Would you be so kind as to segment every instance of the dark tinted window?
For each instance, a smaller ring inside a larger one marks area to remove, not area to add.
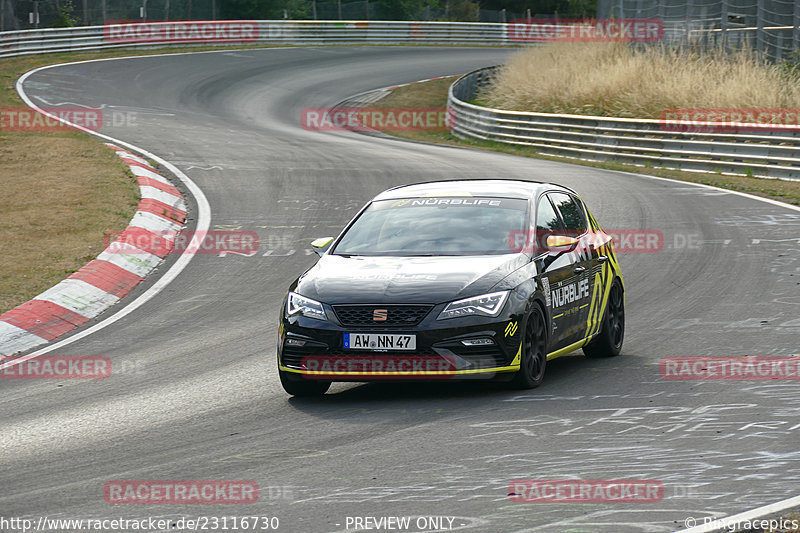
[[[567,230],[570,232],[584,233],[587,229],[585,216],[582,207],[569,195],[561,193],[551,193],[550,196],[561,215]]]
[[[348,230],[332,253],[347,255],[380,255],[403,256],[428,255],[476,255],[513,253],[509,244],[511,236],[525,227],[528,203],[523,199],[463,197],[435,198],[428,197],[397,200],[386,200],[373,202]]]
[[[537,207],[536,222],[536,238],[535,243],[536,247],[530,251],[536,253],[546,250],[546,240],[549,235],[563,233],[563,227],[556,212],[547,197],[548,196],[542,196]]]
[[[544,232],[551,233],[556,230],[561,229],[561,225],[557,215],[550,202],[545,195],[540,200],[538,205],[536,222],[537,232]]]

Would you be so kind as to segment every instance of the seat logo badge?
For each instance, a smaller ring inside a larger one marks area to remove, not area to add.
[[[388,310],[386,309],[375,309],[373,312],[373,321],[386,321],[388,317]]]
[[[518,328],[517,322],[510,322],[505,329],[505,336],[513,336],[516,332]]]

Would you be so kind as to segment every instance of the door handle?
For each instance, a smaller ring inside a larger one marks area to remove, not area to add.
[[[586,272],[586,268],[581,266],[577,266],[573,268],[573,272],[576,274],[579,274],[584,272],[585,270]]]
[[[608,261],[608,257],[603,255],[597,257],[598,264],[599,263],[603,263],[607,261]]]

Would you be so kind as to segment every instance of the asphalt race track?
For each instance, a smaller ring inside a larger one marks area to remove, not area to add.
[[[659,359],[668,356],[786,356],[800,352],[800,212],[726,192],[622,173],[480,151],[428,145],[345,132],[309,132],[299,126],[302,108],[331,106],[361,91],[499,64],[509,52],[503,49],[314,47],[160,56],[69,65],[35,73],[25,83],[26,94],[41,105],[84,105],[127,114],[135,119],[102,132],[144,148],[175,164],[202,188],[212,208],[211,229],[254,230],[262,245],[256,256],[204,254],[195,256],[180,276],[149,302],[121,320],[56,352],[65,355],[109,355],[118,371],[105,380],[4,380],[0,385],[0,516],[36,518],[277,516],[281,532],[346,532],[349,517],[454,517],[453,529],[487,532],[670,531],[681,528],[687,517],[721,516],[797,495],[800,476],[798,381],[666,381],[659,376]],[[627,287],[627,332],[622,356],[608,360],[587,360],[579,353],[549,363],[543,387],[523,394],[485,383],[335,385],[322,399],[291,399],[282,391],[276,372],[277,313],[290,281],[314,262],[307,243],[315,237],[334,235],[362,204],[383,188],[422,180],[507,177],[554,181],[577,189],[606,229],[655,229],[664,234],[661,252],[620,254]],[[104,483],[114,480],[255,480],[262,490],[258,503],[248,505],[109,505],[103,498]],[[658,503],[513,503],[507,495],[512,479],[656,479],[664,484],[664,498]]]

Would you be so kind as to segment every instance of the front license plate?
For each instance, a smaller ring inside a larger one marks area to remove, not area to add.
[[[395,350],[412,351],[416,349],[416,335],[392,334],[375,334],[345,333],[343,336],[343,344],[345,349],[364,350]]]

